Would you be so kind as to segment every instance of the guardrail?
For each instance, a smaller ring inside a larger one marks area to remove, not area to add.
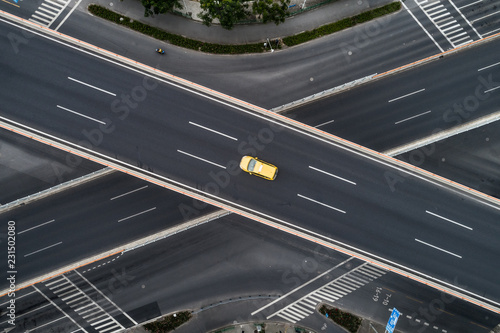
[[[309,96],[303,98],[271,109],[271,111],[278,113],[286,110],[315,100],[319,98],[324,98],[322,97],[330,96],[339,92],[344,91],[373,79],[373,77],[377,75],[377,73],[373,74],[365,77],[337,86]]]

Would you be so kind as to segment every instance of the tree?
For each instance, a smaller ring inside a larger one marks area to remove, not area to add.
[[[213,19],[218,19],[222,27],[229,30],[239,21],[247,17],[251,13],[247,10],[248,6],[245,0],[200,0],[200,6],[203,12],[198,14],[198,17],[202,19],[204,24],[208,26],[212,23]]]
[[[141,2],[145,8],[145,17],[152,16],[165,13],[170,12],[174,10],[174,8],[182,9],[183,7],[179,0],[141,0]]]
[[[279,0],[279,3],[272,0],[258,0],[253,4],[253,8],[252,10],[254,14],[262,15],[261,16],[264,24],[271,21],[277,25],[284,22],[290,2],[290,0]]]
[[[257,0],[253,6],[253,13],[256,14],[261,15],[264,24],[271,21],[277,25],[284,22],[290,2],[290,0],[280,0],[278,2],[271,0]]]

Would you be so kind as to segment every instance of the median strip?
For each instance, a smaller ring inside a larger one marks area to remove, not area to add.
[[[92,14],[96,16],[127,27],[143,34],[148,35],[159,40],[168,41],[170,44],[207,53],[222,54],[262,53],[266,50],[263,43],[243,44],[233,45],[209,43],[204,42],[177,35],[132,19],[101,6],[94,4],[88,5],[88,11]],[[401,2],[394,2],[387,5],[332,23],[321,26],[313,30],[300,33],[296,35],[283,38],[283,41],[286,46],[294,46],[327,35],[334,33],[394,12],[400,10],[401,6]]]

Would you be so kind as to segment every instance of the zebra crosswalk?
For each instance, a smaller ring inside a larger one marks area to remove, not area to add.
[[[318,303],[323,302],[328,302],[332,303],[358,289],[381,276],[385,274],[386,270],[367,263],[364,263],[354,269],[344,274],[320,288],[305,296],[267,317],[268,320],[275,315],[290,322],[295,323],[305,318],[313,313]]]
[[[58,18],[62,11],[67,7],[71,0],[44,0],[42,3],[29,19],[31,21],[38,24],[48,27]]]
[[[454,48],[458,46],[472,42],[473,40],[469,35],[451,14],[445,6],[440,0],[432,1],[426,0],[416,1],[417,4],[427,17],[438,29],[452,46]]]
[[[73,276],[61,275],[44,282],[45,287],[57,296],[61,301],[72,309],[77,315],[97,332],[104,333],[122,332],[129,325],[137,324],[134,320],[125,313],[103,294],[86,280],[83,276],[76,272]],[[121,317],[121,323],[114,318],[113,313]]]

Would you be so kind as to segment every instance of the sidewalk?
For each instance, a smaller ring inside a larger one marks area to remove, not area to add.
[[[343,18],[353,16],[362,12],[393,2],[393,0],[338,0],[311,10],[287,18],[285,22],[277,26],[273,23],[262,24],[258,23],[242,25],[237,25],[231,30],[227,30],[217,25],[207,27],[199,21],[172,14],[163,14],[152,17],[144,17],[144,8],[139,0],[83,0],[80,8],[86,8],[88,4],[95,3],[135,20],[160,28],[166,31],[193,39],[211,43],[228,44],[241,44],[263,42],[267,38],[283,37],[293,35],[306,30],[311,30],[322,25],[337,21]],[[192,13],[192,17],[196,16],[195,10],[198,2],[185,0],[186,7],[183,11]],[[300,0],[291,0],[296,2],[304,3]]]

